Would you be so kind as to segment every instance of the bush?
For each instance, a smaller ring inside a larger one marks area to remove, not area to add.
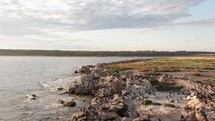
[[[144,105],[150,105],[154,103],[150,100],[145,100],[141,103]]]
[[[177,108],[176,107],[176,106],[172,104],[168,103],[163,104],[167,107]]]

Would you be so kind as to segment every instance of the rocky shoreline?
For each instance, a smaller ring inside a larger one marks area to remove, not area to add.
[[[214,85],[200,82],[194,82],[187,79],[183,77],[177,77],[167,74],[150,75],[141,73],[135,70],[112,71],[112,72],[107,71],[107,66],[114,63],[105,63],[101,64],[84,66],[78,71],[74,73],[81,73],[82,75],[81,81],[70,87],[67,93],[69,94],[82,95],[92,95],[93,98],[87,107],[81,108],[80,111],[74,114],[70,121],[215,121],[215,98],[214,94],[215,90]],[[75,106],[74,101],[67,103],[61,101],[62,105],[71,107]],[[129,61],[116,62],[119,63],[123,63],[143,61],[145,60],[133,60]],[[162,90],[164,89],[170,89],[168,90]]]

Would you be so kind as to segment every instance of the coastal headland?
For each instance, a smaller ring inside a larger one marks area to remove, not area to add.
[[[215,59],[214,55],[209,57],[178,57],[146,59],[142,60],[142,59],[109,63],[100,63],[102,64],[84,66],[75,72],[77,74],[81,74],[82,76],[81,80],[75,84],[71,86],[65,94],[88,95],[93,97],[88,106],[82,108],[69,119],[71,121],[215,121]],[[75,101],[63,105],[65,106],[72,105],[71,107],[75,106]],[[65,103],[61,101],[62,104]]]

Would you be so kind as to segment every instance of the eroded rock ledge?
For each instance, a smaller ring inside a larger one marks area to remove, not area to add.
[[[192,82],[194,85],[198,85],[198,89],[194,86],[190,86],[185,83],[179,83],[179,80],[186,80],[183,78],[178,77],[174,77],[170,75],[157,75],[153,77],[150,75],[145,75],[133,70],[130,70],[117,72],[99,73],[105,71],[108,64],[99,64],[95,66],[91,65],[82,67],[78,72],[83,74],[81,82],[74,85],[70,87],[68,93],[72,94],[81,95],[93,95],[94,97],[88,106],[84,108],[79,112],[73,115],[72,119],[69,121],[151,121],[149,120],[158,121],[163,121],[168,120],[173,121],[177,120],[184,121],[211,121],[215,119],[214,106],[214,95],[211,95],[211,92],[214,93],[214,87],[210,85],[210,93],[204,92],[200,90],[205,86],[200,86],[199,87],[200,83]],[[167,91],[159,91],[157,87],[161,86],[159,85],[165,86],[162,84],[166,84],[180,86],[177,91],[173,90]],[[145,105],[144,101],[149,100],[153,103]],[[157,79],[158,82],[156,84],[151,81],[152,78]],[[143,61],[141,60],[134,60],[137,61]]]

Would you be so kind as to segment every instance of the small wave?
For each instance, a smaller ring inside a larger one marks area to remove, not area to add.
[[[79,80],[82,78],[79,76],[74,76],[76,77],[71,77],[63,79],[59,79],[54,81],[44,82],[40,82],[40,84],[43,88],[48,89],[51,91],[56,91],[61,90],[65,89],[63,90],[67,89],[66,90],[70,87],[69,86],[74,84],[74,82]]]

